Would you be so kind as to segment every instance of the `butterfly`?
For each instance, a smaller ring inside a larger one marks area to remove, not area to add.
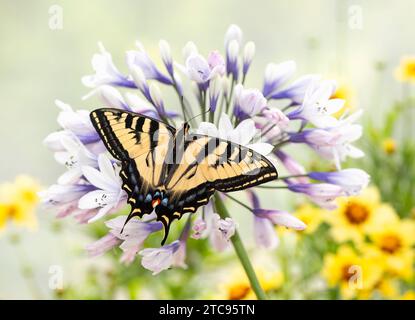
[[[218,138],[189,132],[189,124],[186,122],[178,129],[158,120],[144,115],[118,109],[106,108],[101,108],[90,112],[90,118],[92,123],[110,154],[121,163],[120,176],[122,180],[122,189],[126,191],[131,210],[123,226],[133,217],[142,217],[155,211],[157,217],[157,221],[161,221],[164,227],[164,237],[161,243],[163,246],[167,238],[171,223],[176,219],[180,219],[185,213],[194,212],[200,207],[208,203],[215,191],[228,192],[241,190],[274,180],[278,178],[277,170],[267,158],[251,149],[233,142]]]

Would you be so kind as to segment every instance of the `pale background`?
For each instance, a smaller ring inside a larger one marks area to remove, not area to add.
[[[353,87],[356,93],[358,106],[364,108],[366,117],[379,117],[402,90],[393,77],[393,70],[403,54],[415,54],[415,34],[414,23],[415,1],[408,0],[392,1],[334,1],[330,0],[260,1],[135,1],[10,1],[0,0],[0,88],[1,116],[0,137],[2,164],[0,168],[0,181],[10,180],[20,173],[32,174],[45,186],[53,182],[63,169],[53,161],[52,154],[41,144],[44,137],[57,128],[55,98],[77,107],[92,108],[97,101],[82,101],[81,97],[89,91],[80,82],[81,76],[92,73],[90,59],[97,50],[97,42],[102,41],[107,50],[112,53],[116,65],[125,72],[124,51],[134,48],[134,41],[139,39],[151,54],[157,54],[159,38],[169,40],[176,59],[181,60],[181,49],[188,40],[194,41],[205,55],[212,49],[223,50],[223,34],[231,23],[238,24],[244,32],[244,39],[255,41],[257,53],[247,85],[261,86],[263,71],[267,62],[279,62],[290,59],[297,61],[299,75],[306,73],[318,73],[340,79]],[[65,276],[75,278],[89,260],[72,257],[89,241],[81,236],[82,227],[76,227],[69,220],[65,225],[64,232],[58,237],[42,226],[54,217],[39,211],[41,229],[37,233],[24,235],[21,253],[9,244],[6,236],[0,236],[0,298],[31,298],[28,287],[19,275],[18,256],[31,262],[43,297],[49,297],[48,280],[49,265],[64,265]],[[49,9],[53,4],[63,7],[63,30],[49,29]],[[350,10],[362,10],[362,28],[352,29]],[[374,70],[378,61],[387,64],[382,77]],[[103,263],[104,259],[98,259],[97,263]]]

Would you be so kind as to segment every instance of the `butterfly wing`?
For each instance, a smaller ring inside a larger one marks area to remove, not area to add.
[[[90,115],[92,123],[100,136],[106,147],[113,157],[121,161],[122,167],[120,173],[123,183],[122,188],[127,192],[128,198],[128,202],[131,206],[131,212],[126,222],[134,216],[140,217],[153,211],[152,198],[157,189],[162,187],[163,178],[162,175],[164,160],[167,151],[172,143],[172,139],[176,133],[174,128],[155,119],[138,114],[117,109],[106,108],[102,108],[93,111]]]
[[[244,146],[218,138],[195,134],[187,135],[184,145],[184,151],[180,161],[169,173],[164,183],[169,199],[170,206],[160,206],[156,208],[157,216],[162,216],[167,232],[169,226],[174,219],[180,219],[185,212],[194,212],[201,206],[207,204],[215,190],[225,192],[237,191],[277,179],[278,175],[277,171],[271,162],[264,156]]]

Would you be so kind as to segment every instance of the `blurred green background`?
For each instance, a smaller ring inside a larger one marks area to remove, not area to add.
[[[191,39],[205,55],[212,49],[223,50],[223,34],[231,23],[239,25],[243,31],[245,40],[253,40],[256,44],[257,52],[247,85],[261,85],[265,65],[269,62],[296,60],[299,74],[318,73],[324,76],[338,79],[353,89],[356,106],[365,109],[365,118],[380,119],[392,102],[402,95],[403,89],[393,77],[393,71],[403,55],[415,53],[415,33],[413,17],[415,2],[411,0],[389,1],[306,0],[244,2],[235,0],[221,1],[108,1],[14,1],[0,0],[0,99],[2,106],[2,123],[0,127],[2,164],[0,168],[0,181],[11,180],[21,172],[36,177],[43,186],[53,183],[62,170],[42,143],[47,134],[57,129],[56,117],[58,112],[53,100],[59,99],[73,106],[91,109],[97,105],[95,100],[82,101],[81,97],[88,92],[79,79],[84,75],[92,73],[91,58],[97,50],[97,42],[102,41],[106,49],[112,53],[115,64],[125,72],[124,52],[133,48],[135,40],[140,40],[152,56],[157,55],[159,38],[169,41],[175,58],[181,61],[181,48]],[[20,253],[5,240],[0,238],[0,298],[31,298],[30,286],[20,276],[19,259],[30,260],[42,297],[50,297],[51,293],[47,285],[50,265],[63,265],[67,271],[65,277],[82,282],[77,275],[88,264],[105,264],[105,259],[72,258],[90,241],[81,234],[85,227],[77,227],[69,218],[59,236],[48,229],[40,228],[38,232],[24,234]],[[54,4],[63,8],[63,28],[56,30],[49,29],[50,9]],[[351,15],[356,8],[362,12],[362,25],[356,28]],[[54,216],[39,212],[40,224],[50,222]]]

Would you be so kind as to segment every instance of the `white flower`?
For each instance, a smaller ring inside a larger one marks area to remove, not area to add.
[[[112,210],[116,209],[126,197],[125,193],[121,188],[122,181],[118,174],[120,168],[114,167],[108,157],[101,153],[98,158],[99,170],[89,166],[82,166],[82,172],[86,179],[93,185],[99,189],[90,192],[82,197],[79,201],[79,208],[84,209],[98,209],[97,214],[88,222],[92,222],[98,220]]]
[[[359,193],[362,189],[366,188],[369,183],[370,177],[366,172],[360,169],[351,168],[349,169],[344,169],[339,171],[333,172],[312,172],[307,175],[313,179],[341,186],[347,195],[355,195]]]
[[[103,102],[106,107],[110,107],[132,111],[130,107],[127,104],[119,91],[115,88],[111,86],[107,85],[103,85],[96,88],[83,97],[82,99],[85,100],[93,96],[98,96]]]
[[[270,210],[258,208],[254,210],[254,214],[258,217],[267,219],[275,225],[283,226],[289,228],[296,230],[303,230],[307,227],[303,222],[288,212],[280,210]]]
[[[102,43],[100,41],[98,44],[101,53],[94,55],[92,59],[92,67],[96,73],[93,75],[84,76],[82,79],[83,84],[88,87],[96,87],[100,85],[107,84],[120,84],[128,82],[125,77],[121,74],[115,66],[112,60],[111,54],[106,51]]]
[[[279,243],[279,240],[273,224],[269,219],[264,218],[254,215],[254,235],[256,244],[260,247],[263,247],[268,249],[272,249],[277,247]]]
[[[306,91],[312,83],[317,81],[321,79],[321,75],[306,75],[301,77],[294,81],[286,87],[282,89],[277,90],[269,96],[269,99],[289,99],[295,104],[302,104],[305,96]]]
[[[159,46],[160,54],[162,58],[163,62],[168,70],[171,71],[171,68],[173,63],[172,59],[170,46],[168,42],[167,41],[162,39],[162,40],[159,41]]]
[[[255,54],[255,43],[251,41],[249,42],[247,42],[244,48],[243,55],[243,60],[242,58],[243,64],[243,73],[246,74],[251,64]]]
[[[343,188],[337,185],[324,183],[306,184],[297,183],[299,184],[289,183],[288,186],[289,190],[307,195],[310,199],[312,201],[323,208],[330,210],[334,209],[338,206],[333,202],[337,197],[344,196],[344,192]]]
[[[54,154],[55,158],[57,162],[66,166],[68,170],[58,178],[58,184],[65,184],[76,183],[81,178],[83,174],[81,168],[82,166],[87,165],[92,167],[96,167],[97,163],[97,157],[92,153],[74,136],[71,137],[64,135],[61,138],[60,143],[63,147],[65,151],[59,151]]]
[[[214,112],[216,109],[217,104],[223,85],[222,83],[223,81],[222,77],[217,76],[210,82],[209,87],[209,100],[210,112]]]
[[[259,198],[255,192],[249,190],[248,195],[253,207],[254,221],[254,232],[256,243],[260,246],[267,248],[275,248],[279,242],[273,225],[280,225],[297,230],[302,230],[306,227],[303,222],[287,212],[279,210],[269,210],[261,208]]]
[[[141,43],[137,41],[136,44],[138,50],[127,51],[126,56],[126,62],[131,73],[136,68],[134,67],[139,67],[142,71],[146,79],[154,79],[159,81],[165,84],[172,84],[172,81],[168,77],[161,73],[159,69],[155,65],[154,63],[148,55]]]
[[[239,84],[235,86],[235,112],[236,116],[244,118],[245,117],[252,117],[262,112],[266,107],[267,101],[261,92],[257,89],[244,89],[243,84]]]
[[[194,222],[192,230],[195,232],[190,236],[195,239],[200,239],[205,238],[207,229],[207,224],[205,220],[203,218],[200,217]]]
[[[108,233],[108,234],[96,241],[92,243],[87,245],[85,249],[88,253],[89,256],[94,257],[99,256],[103,254],[113,248],[119,245],[121,242],[117,237],[110,233]]]
[[[73,132],[82,142],[84,138],[94,138],[94,140],[98,136],[95,129],[92,124],[89,115],[91,111],[85,110],[80,110],[74,111],[70,105],[66,104],[59,100],[55,100],[56,105],[61,109],[57,119],[58,124],[64,129]]]
[[[274,93],[293,75],[296,69],[296,63],[293,61],[287,61],[279,64],[271,63],[266,66],[265,72],[265,76],[263,88],[263,94],[266,98],[270,96]]]
[[[222,57],[215,53],[213,54],[211,53],[208,60],[207,60],[201,55],[197,53],[192,53],[186,60],[185,67],[181,65],[176,63],[176,67],[191,79],[197,83],[201,84],[205,83],[217,75],[223,75],[225,70],[224,62]]]
[[[239,26],[233,24],[229,26],[225,34],[224,42],[225,46],[225,48],[227,48],[231,41],[235,41],[239,44],[237,45],[241,45],[242,41],[243,34],[242,31]]]
[[[332,115],[341,109],[344,104],[344,100],[340,99],[330,99],[336,88],[336,82],[327,80],[322,82],[316,81],[312,82],[308,88],[305,94],[304,100],[301,107],[288,115],[289,119],[303,119],[308,121],[317,127],[323,128],[332,127],[337,125],[338,120]]]
[[[235,222],[231,218],[221,219],[217,213],[213,213],[212,218],[212,224],[211,229],[209,235],[209,239],[212,246],[218,251],[222,251],[228,248],[230,242],[230,238],[234,235],[236,228]]]
[[[145,222],[141,220],[136,219],[132,219],[126,224],[125,224],[127,217],[126,215],[122,216],[119,216],[106,222],[105,223],[107,227],[111,229],[110,233],[122,241],[120,247],[124,252],[121,258],[121,261],[128,264],[132,262],[138,252],[142,247],[144,242],[151,233],[158,231],[162,229],[162,224],[159,222]],[[120,232],[124,226],[123,233]]]
[[[160,115],[165,115],[163,98],[162,95],[161,91],[158,85],[154,83],[151,83],[149,89],[150,95],[154,104]]]
[[[90,120],[89,114],[90,112],[86,110],[80,110],[74,111],[70,105],[66,104],[59,100],[55,100],[55,104],[62,110],[59,113],[57,121],[60,126],[63,130],[53,132],[46,137],[43,142],[51,151],[64,151],[65,149],[62,143],[62,138],[66,136],[66,139],[77,139],[85,145],[88,145],[89,150],[94,149],[101,150],[102,153],[105,149],[97,133]]]
[[[267,119],[272,121],[272,123],[271,124],[276,126],[281,129],[285,129],[287,128],[289,124],[289,120],[285,114],[280,110],[276,108],[267,108],[262,111],[263,116]]]
[[[340,163],[345,160],[346,157],[358,158],[364,156],[364,153],[359,149],[353,146],[351,143],[359,139],[362,134],[362,129],[361,125],[352,123],[361,116],[363,110],[360,110],[346,118],[339,120],[336,126],[334,127],[323,129],[314,129],[304,130],[303,132],[290,135],[290,141],[295,142],[304,142],[308,144],[325,159],[334,160],[336,166],[339,171],[341,167]]]
[[[39,196],[44,207],[47,208],[51,208],[53,207],[57,209],[57,217],[61,218],[66,216],[72,213],[79,214],[86,213],[86,211],[78,209],[78,202],[81,197],[87,193],[95,189],[94,187],[88,184],[67,184],[63,185],[59,184],[54,184],[47,189],[39,192]]]
[[[192,238],[196,239],[200,239],[208,237],[211,244],[217,251],[223,251],[229,247],[230,239],[234,234],[236,229],[236,224],[231,218],[221,219],[219,215],[214,212],[212,202],[209,202],[205,207],[204,218],[198,218],[195,223],[193,227],[194,234],[193,232]]]
[[[243,145],[265,156],[271,152],[273,148],[273,146],[267,143],[258,142],[250,144],[251,140],[253,139],[257,132],[254,121],[250,119],[243,120],[236,128],[233,128],[232,122],[227,114],[223,113],[220,118],[218,128],[213,124],[209,122],[204,122],[200,123],[197,133],[220,138],[226,140]]]
[[[276,150],[276,155],[280,160],[288,172],[292,175],[305,175],[306,171],[304,167],[294,159],[286,153],[280,150]],[[289,179],[289,181],[294,181],[300,183],[309,183],[309,179],[308,178],[304,176],[305,177],[298,177]]]
[[[181,257],[182,253],[179,246],[183,245],[180,240],[176,240],[170,244],[159,248],[147,248],[138,252],[142,257],[141,263],[143,267],[153,272],[153,275],[155,275],[174,266],[183,266],[183,261],[177,259],[177,256]]]
[[[190,55],[194,54],[198,54],[198,50],[196,45],[191,41],[188,41],[184,47],[183,46],[182,53],[185,61],[186,61]]]

